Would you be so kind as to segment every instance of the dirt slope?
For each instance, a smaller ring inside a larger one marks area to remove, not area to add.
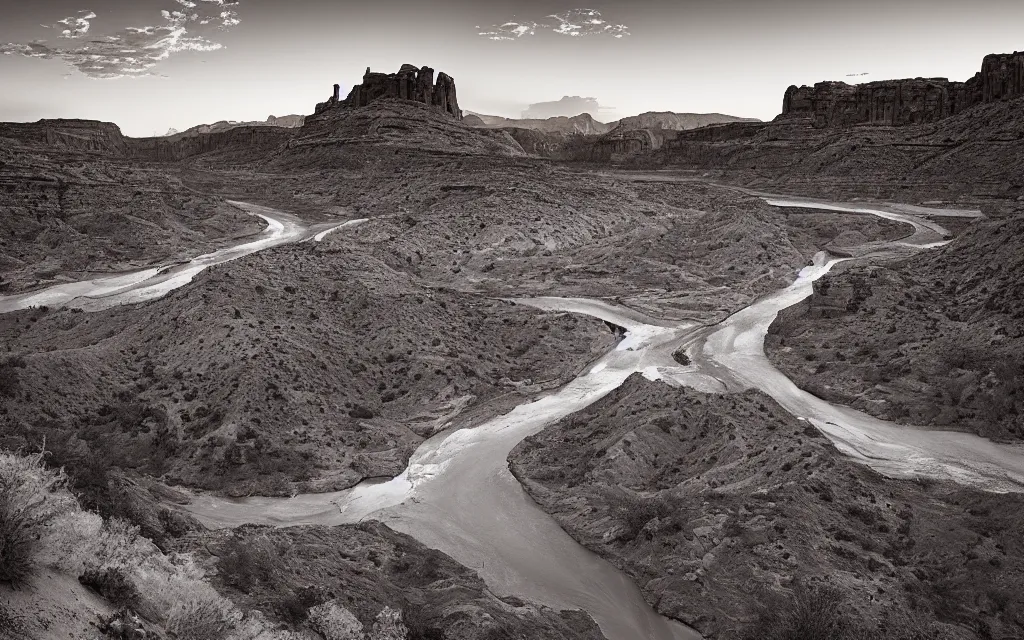
[[[895,264],[854,267],[834,273],[816,283],[813,298],[782,314],[771,327],[765,349],[774,363],[800,386],[824,398],[853,406],[874,415],[905,423],[963,430],[1000,440],[1024,439],[1024,371],[1019,360],[1024,347],[1024,246],[1024,217],[976,222],[950,245]]]
[[[840,610],[858,638],[1012,638],[1024,634],[1023,600],[1017,584],[1024,567],[1024,549],[1017,535],[1024,501],[1020,496],[979,493],[944,484],[924,484],[886,479],[840,455],[822,436],[758,392],[716,397],[635,377],[618,390],[587,409],[525,440],[510,455],[510,467],[533,498],[575,538],[625,570],[660,612],[687,621],[712,638],[757,637],[757,602],[768,602],[772,593],[787,593],[798,584],[837,587],[844,597]]]

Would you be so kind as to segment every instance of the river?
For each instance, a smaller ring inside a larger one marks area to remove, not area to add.
[[[262,206],[242,202],[228,201],[232,205],[264,220],[268,224],[257,239],[196,257],[184,263],[152,268],[52,286],[36,291],[0,297],[0,313],[42,306],[57,308],[71,305],[86,311],[96,311],[120,305],[136,303],[159,298],[191,281],[194,277],[207,268],[269,248],[312,238],[317,241],[336,229],[361,223],[366,220],[356,220],[341,224],[319,225],[311,227],[295,216]]]
[[[832,405],[799,389],[769,363],[762,348],[767,329],[779,311],[809,296],[813,280],[825,274],[837,262],[820,253],[789,287],[755,303],[711,328],[666,322],[598,300],[547,298],[514,300],[543,310],[581,313],[625,328],[625,339],[570,383],[475,427],[442,432],[424,442],[413,455],[405,472],[388,482],[368,481],[346,491],[281,498],[232,499],[198,494],[186,508],[209,527],[229,527],[247,523],[279,525],[352,523],[366,518],[378,519],[477,570],[494,593],[520,596],[556,608],[580,608],[590,613],[610,640],[674,640],[700,638],[694,630],[656,614],[626,575],[574,541],[531,500],[507,469],[507,454],[524,438],[602,398],[636,372],[668,384],[682,384],[712,393],[758,387],[792,413],[822,430],[842,452],[894,478],[915,475],[947,479],[994,491],[1024,491],[1024,447],[995,444],[976,436],[893,425],[845,407]],[[165,273],[140,272],[122,280],[93,281],[80,289],[52,288],[15,301],[0,298],[0,312],[26,306],[88,300],[105,306],[154,298],[188,282],[202,268],[274,245],[307,237],[310,231],[268,215],[267,238],[200,258]],[[924,210],[770,198],[769,203],[778,206],[820,208],[886,217],[913,225],[914,234],[892,245],[920,249],[945,243],[948,235],[940,225],[920,217]],[[677,348],[686,348],[694,363],[681,367],[671,356]]]
[[[602,398],[635,372],[671,384],[684,384],[706,392],[733,391],[751,387],[761,389],[795,415],[816,425],[845,453],[887,475],[899,477],[918,475],[949,479],[989,490],[1024,490],[1024,448],[995,444],[973,435],[896,426],[844,407],[833,406],[799,389],[769,363],[762,348],[767,329],[779,311],[809,296],[814,282],[837,262],[820,253],[788,288],[762,299],[711,328],[668,323],[598,300],[550,298],[521,299],[514,302],[550,311],[565,311],[588,315],[622,327],[628,332],[615,348],[565,387],[475,427],[441,433],[420,445],[403,474],[387,482],[367,481],[348,491],[283,498],[229,499],[198,495],[188,509],[208,526],[228,527],[250,522],[279,525],[351,523],[372,516],[477,570],[494,592],[527,598],[557,608],[582,608],[591,614],[610,640],[699,638],[693,630],[655,614],[626,576],[574,542],[526,494],[507,469],[507,455],[524,438]],[[921,249],[944,244],[949,234],[939,225],[918,216],[926,211],[773,198],[766,200],[776,206],[817,208],[883,217],[913,225],[914,234],[895,243],[872,243],[875,250],[891,245]],[[679,347],[687,348],[694,362],[681,367],[670,356]]]

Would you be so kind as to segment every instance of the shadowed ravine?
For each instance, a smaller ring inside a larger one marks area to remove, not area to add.
[[[888,476],[899,477],[918,475],[952,480],[991,491],[1024,491],[1024,447],[995,444],[973,435],[898,426],[840,406],[831,405],[799,389],[767,361],[762,347],[767,329],[779,311],[811,295],[811,283],[838,262],[820,253],[791,286],[742,310],[714,327],[670,326],[604,302],[579,299],[541,298],[515,301],[538,308],[586,314],[626,328],[626,339],[563,389],[519,406],[509,413],[472,428],[441,433],[420,445],[403,474],[387,482],[366,482],[341,493],[299,495],[289,499],[255,498],[237,500],[200,495],[186,508],[210,527],[228,527],[250,522],[279,525],[351,523],[372,516],[478,570],[491,589],[500,594],[513,594],[559,608],[580,608],[590,612],[610,639],[699,637],[693,630],[655,614],[636,588],[621,572],[577,544],[533,503],[507,469],[507,455],[524,438],[602,398],[637,371],[649,378],[713,393],[755,387],[767,393],[793,414],[816,425],[844,452]],[[931,247],[944,243],[945,229],[907,212],[827,204],[828,209],[880,215],[912,224],[916,233],[888,248]],[[679,346],[686,346],[695,364],[681,368],[670,356]],[[820,208],[822,203],[776,199],[772,205]],[[884,250],[887,243],[872,243],[870,251]]]

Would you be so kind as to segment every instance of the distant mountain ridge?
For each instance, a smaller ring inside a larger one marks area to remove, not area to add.
[[[572,117],[560,116],[543,119],[514,119],[466,111],[464,122],[471,126],[479,128],[520,128],[553,133],[595,135],[602,135],[617,129],[627,130],[646,129],[656,129],[682,131],[717,124],[744,122],[762,122],[757,119],[739,117],[716,113],[699,114],[695,113],[649,112],[607,123],[598,122],[587,112]]]
[[[552,133],[573,133],[587,135],[598,135],[606,133],[612,129],[612,125],[602,123],[596,120],[588,113],[583,113],[572,117],[560,116],[543,119],[513,119],[470,112],[466,112],[464,123],[477,128],[503,128],[508,127],[523,128]]]
[[[167,133],[160,137],[172,137],[177,136],[182,137],[221,132],[240,127],[253,126],[268,126],[288,128],[297,128],[302,126],[305,120],[305,115],[293,114],[279,117],[271,115],[264,121],[219,121],[212,124],[201,124],[180,132],[173,128],[169,129]]]

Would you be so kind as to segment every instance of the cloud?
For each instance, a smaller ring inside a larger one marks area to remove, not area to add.
[[[626,25],[611,23],[605,20],[600,12],[592,9],[578,8],[558,14],[546,16],[547,22],[521,21],[514,20],[485,29],[477,25],[479,36],[493,40],[506,41],[518,40],[524,36],[534,36],[539,29],[570,37],[599,36],[608,36],[616,38],[622,38],[630,34]]]
[[[622,24],[611,24],[603,19],[601,13],[595,10],[582,8],[568,11],[561,14],[546,16],[559,22],[553,29],[555,33],[575,37],[598,35],[609,35],[616,38],[620,38],[630,35],[626,26]]]
[[[570,96],[564,96],[558,101],[543,102],[530,104],[522,113],[521,117],[525,119],[543,119],[560,116],[572,117],[584,113],[588,113],[595,117],[600,110],[607,110],[607,108],[601,107],[598,101],[592,97]]]
[[[535,22],[519,22],[512,21],[499,25],[493,25],[490,31],[482,31],[477,34],[492,40],[515,40],[525,35],[534,36],[537,28],[543,26]],[[482,28],[477,25],[477,29]]]
[[[74,45],[50,45],[44,40],[21,43],[0,44],[0,54],[60,60],[89,77],[101,79],[110,79],[156,75],[151,69],[172,55],[184,51],[216,51],[224,46],[208,38],[215,32],[226,30],[240,23],[236,9],[240,0],[173,0],[180,9],[167,9],[160,12],[162,23],[152,26],[130,26],[108,35],[86,37],[90,29],[90,21],[98,17],[91,11],[80,11],[78,15],[59,20],[56,24],[63,25],[61,39],[79,41]]]
[[[84,10],[78,12],[78,16],[70,16],[61,20],[56,23],[68,27],[61,30],[61,38],[72,39],[81,37],[87,34],[90,28],[90,20],[94,19],[98,16],[92,11]]]

